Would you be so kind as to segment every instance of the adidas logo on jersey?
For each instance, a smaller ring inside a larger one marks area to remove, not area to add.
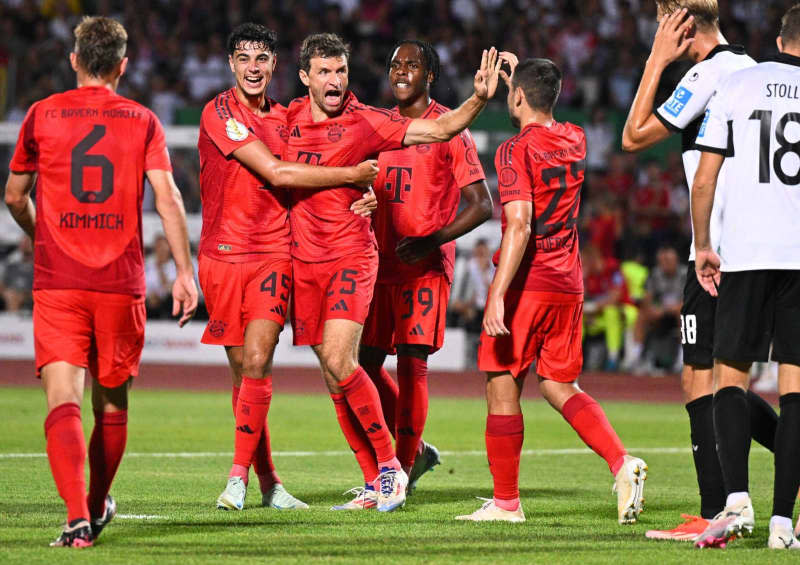
[[[344,300],[345,299],[343,299],[338,302],[332,307],[331,306],[330,311],[349,311],[349,310]]]
[[[277,314],[280,316],[286,316],[286,312],[285,309],[282,304],[277,305],[277,306],[270,308],[270,312]]]
[[[293,137],[299,138],[302,137],[300,131],[299,126],[296,125],[292,130],[290,136]]]
[[[423,336],[425,335],[423,330],[420,324],[416,324],[414,328],[409,332],[409,335],[416,336]]]

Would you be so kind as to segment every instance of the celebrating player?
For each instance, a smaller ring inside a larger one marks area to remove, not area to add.
[[[128,61],[125,55],[128,35],[122,25],[107,17],[84,18],[75,30],[76,44],[70,60],[79,88],[51,96],[34,104],[26,114],[12,160],[4,199],[15,220],[35,242],[34,275],[34,333],[36,364],[47,398],[48,415],[45,424],[48,458],[56,486],[67,507],[67,525],[52,546],[89,547],[116,513],[116,503],[108,493],[125,448],[127,433],[127,397],[132,378],[137,375],[144,341],[145,293],[141,208],[144,176],[150,181],[178,274],[172,288],[173,312],[182,327],[194,314],[198,300],[190,254],[183,203],[172,176],[162,125],[151,111],[115,93]],[[80,410],[87,366],[93,375],[92,394],[95,424],[89,445],[90,483],[87,499],[83,466],[87,455]],[[29,195],[36,181],[36,209]]]
[[[524,426],[519,398],[530,366],[536,361],[536,373],[542,395],[563,416],[588,446],[605,459],[616,482],[619,523],[634,523],[642,509],[647,467],[643,460],[629,456],[598,403],[576,385],[582,365],[581,337],[582,327],[583,287],[577,228],[580,194],[584,176],[586,143],[583,130],[571,124],[554,122],[552,111],[561,89],[561,71],[547,59],[530,59],[518,64],[514,54],[502,53],[513,74],[500,73],[509,88],[508,107],[512,123],[522,131],[498,147],[495,160],[503,209],[501,247],[493,258],[498,267],[488,293],[478,354],[478,368],[487,372],[488,413],[485,438],[489,463],[494,482],[494,497],[471,514],[456,517],[460,520],[524,522],[525,517],[519,498],[518,476]]]
[[[199,254],[199,276],[209,312],[209,322],[201,341],[225,346],[233,382],[233,406],[236,423],[234,460],[227,486],[216,502],[219,509],[243,509],[251,460],[259,479],[263,505],[278,509],[307,508],[306,504],[289,494],[280,481],[271,458],[267,416],[272,392],[271,371],[274,350],[287,313],[292,274],[286,187],[298,188],[348,184],[369,185],[378,171],[373,161],[352,167],[331,168],[281,161],[288,135],[284,107],[265,95],[275,67],[276,33],[260,25],[246,22],[233,30],[228,40],[229,62],[236,84],[207,104],[202,115],[198,145],[201,167],[200,177],[203,206],[203,226]]]
[[[800,550],[800,543],[792,531],[793,508],[800,483],[800,274],[800,177],[797,139],[800,122],[797,100],[800,87],[800,4],[785,13],[777,43],[780,53],[775,61],[763,63],[731,74],[712,100],[695,141],[702,154],[693,183],[692,214],[695,233],[696,271],[699,284],[718,300],[713,351],[717,375],[713,406],[714,425],[726,496],[725,508],[697,539],[697,547],[724,546],[730,536],[751,532],[755,524],[753,508],[749,495],[748,460],[751,432],[750,419],[741,417],[750,409],[746,392],[751,362],[766,361],[770,357],[779,363],[780,414],[774,440],[775,462],[774,498],[768,543],[769,548]],[[717,190],[724,191],[724,213],[716,243],[711,238],[710,229]],[[722,179],[719,174],[726,156],[727,173]]]
[[[375,184],[380,204],[373,223],[379,247],[379,266],[374,295],[361,340],[360,363],[377,387],[389,431],[396,437],[396,452],[403,469],[409,476],[409,493],[419,477],[439,462],[439,454],[435,447],[421,440],[428,410],[427,357],[441,347],[444,337],[446,311],[453,275],[456,239],[491,217],[492,201],[473,139],[466,130],[446,143],[437,143],[381,153],[379,159],[379,174]],[[430,87],[439,77],[439,57],[427,42],[407,40],[397,44],[390,55],[387,67],[390,86],[399,106],[394,110],[409,118],[436,118],[449,110],[430,98]],[[355,499],[335,509],[361,509],[374,507],[378,498],[372,484],[379,472],[372,447],[355,452],[364,475],[366,487],[355,489]],[[386,355],[397,352],[398,385],[383,367]],[[462,195],[468,204],[457,215],[459,200]]]
[[[359,364],[357,355],[363,324],[367,316],[378,267],[376,241],[367,219],[348,213],[349,205],[360,194],[348,187],[312,191],[291,191],[292,258],[294,275],[292,324],[295,345],[311,345],[317,355],[336,408],[339,423],[353,451],[357,453],[368,446],[374,449],[379,469],[377,510],[390,511],[404,505],[408,478],[396,456],[383,414],[377,389]],[[289,130],[288,159],[312,164],[349,165],[380,152],[408,146],[448,141],[468,126],[493,95],[497,84],[497,54],[494,48],[483,54],[481,67],[474,78],[475,93],[457,109],[443,114],[434,119],[411,119],[390,111],[361,104],[348,89],[349,47],[335,34],[317,34],[306,38],[301,47],[299,75],[309,94],[292,102],[286,115]]]
[[[623,132],[623,148],[628,151],[641,151],[654,145],[676,131],[682,134],[683,160],[688,186],[692,184],[700,157],[695,141],[707,107],[714,93],[732,72],[755,65],[742,46],[728,45],[719,29],[717,0],[657,0],[659,26],[645,70]],[[649,538],[691,541],[707,527],[709,522],[725,506],[725,491],[716,446],[712,416],[714,319],[717,300],[703,291],[694,275],[695,250],[691,246],[681,314],[683,358],[682,385],[686,409],[689,415],[693,456],[700,494],[700,516],[688,516],[686,522],[671,530],[652,530],[645,533]],[[747,392],[754,439],[769,449],[773,449],[777,416],[769,404],[753,392]],[[668,100],[653,112],[654,98],[663,71],[672,61],[685,57],[696,63],[684,76]],[[718,199],[713,212],[711,238],[715,250],[718,246],[723,205]]]

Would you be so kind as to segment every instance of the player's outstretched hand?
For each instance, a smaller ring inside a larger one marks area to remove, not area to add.
[[[504,323],[504,299],[501,297],[493,297],[490,292],[486,306],[482,325],[485,332],[491,337],[496,337],[510,335],[510,331],[506,327]]]
[[[662,18],[657,29],[651,51],[651,57],[657,62],[665,66],[681,57],[693,42],[695,38],[689,37],[690,28],[694,23],[694,17],[687,14],[687,8],[682,9]]]
[[[173,303],[172,316],[176,317],[180,316],[178,323],[181,328],[195,315],[198,304],[198,291],[194,280],[193,273],[178,274],[172,288]]]
[[[371,187],[379,171],[378,162],[377,160],[366,160],[355,166],[355,177],[352,183],[363,188]]]
[[[494,96],[497,87],[501,62],[498,55],[496,48],[492,47],[488,50],[483,50],[480,69],[476,73],[474,79],[474,88],[476,96],[481,100],[486,101]]]
[[[368,191],[363,194],[361,199],[353,202],[350,207],[351,212],[363,217],[368,217],[377,209],[378,205],[377,198],[371,186],[369,186]]]
[[[405,237],[401,239],[396,248],[396,253],[401,260],[406,263],[413,264],[418,262],[427,256],[439,246],[431,235],[420,237]]]
[[[518,58],[514,53],[505,51],[500,51],[499,56],[501,67],[499,71],[499,75],[503,80],[509,90],[512,88],[512,80],[513,74],[519,62]],[[502,68],[502,63],[507,63],[510,69],[510,73],[506,73]]]
[[[701,286],[712,296],[718,296],[718,288],[721,277],[720,271],[721,261],[719,256],[712,250],[697,250],[695,262],[696,275]]]

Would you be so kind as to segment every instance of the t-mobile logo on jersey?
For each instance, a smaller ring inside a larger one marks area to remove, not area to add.
[[[385,189],[393,193],[393,198],[389,202],[398,203],[405,203],[401,197],[403,192],[410,192],[411,188],[412,167],[393,167],[391,166],[387,168],[387,182],[385,185]]]

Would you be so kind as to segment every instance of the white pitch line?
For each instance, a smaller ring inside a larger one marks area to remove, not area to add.
[[[168,517],[164,516],[156,515],[134,514],[117,514],[114,516],[118,519],[146,520],[151,519],[164,519]]]
[[[173,458],[177,459],[196,458],[232,457],[232,452],[139,452],[125,453],[126,458]],[[572,455],[586,455],[595,453],[587,448],[566,448],[564,449],[531,449],[522,451],[522,455],[531,456]],[[278,457],[327,457],[352,455],[351,451],[331,451],[283,451],[273,452],[272,455]],[[628,448],[629,452],[637,454],[676,454],[691,453],[691,449],[687,447],[648,447],[644,448]],[[0,453],[0,459],[47,458],[46,453]],[[482,450],[453,451],[443,450],[439,453],[444,456],[486,456],[486,452]],[[754,448],[750,453],[771,453],[765,449]]]

